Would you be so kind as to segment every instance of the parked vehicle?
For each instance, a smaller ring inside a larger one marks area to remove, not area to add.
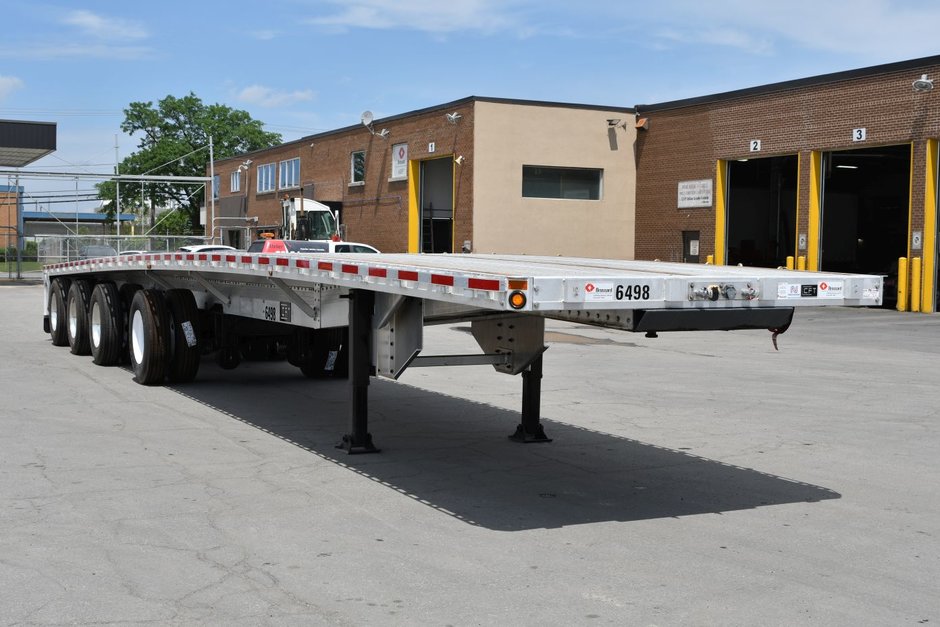
[[[90,245],[80,248],[79,255],[80,259],[87,259],[105,257],[115,256],[119,253],[111,246],[107,245]]]
[[[326,240],[318,240],[314,241],[302,240],[267,239],[253,241],[247,252],[270,253],[379,253],[380,251],[369,245],[361,243]]]
[[[231,246],[226,245],[206,244],[201,244],[197,245],[189,245],[181,246],[178,250],[182,252],[198,253],[214,251],[232,251],[237,249]]]
[[[236,368],[242,360],[281,354],[307,377],[348,377],[349,429],[339,446],[351,453],[377,451],[368,429],[368,392],[370,375],[396,380],[411,367],[490,365],[500,374],[522,375],[522,418],[511,438],[519,442],[549,442],[539,418],[546,319],[645,333],[650,339],[665,331],[769,329],[775,338],[790,326],[795,308],[826,306],[874,306],[882,303],[882,276],[655,262],[514,255],[408,255],[402,254],[336,255],[270,254],[243,252],[211,255],[153,254],[52,264],[44,268],[44,327],[54,343],[77,355],[91,354],[96,365],[115,365],[127,356],[136,381],[145,385],[194,381],[203,355],[214,353],[221,369]],[[423,333],[424,325],[466,323],[481,352],[468,354],[425,353],[425,342],[439,335]],[[260,396],[282,394],[283,372],[252,380]],[[752,386],[729,399],[741,407],[761,402],[761,390]],[[313,402],[310,416],[319,415]]]

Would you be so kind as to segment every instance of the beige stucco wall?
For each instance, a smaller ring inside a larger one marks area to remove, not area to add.
[[[515,253],[632,259],[634,254],[635,196],[636,172],[634,154],[636,131],[632,114],[624,112],[477,101],[475,105],[473,207],[474,253]],[[603,169],[601,200],[539,199],[522,197],[522,165],[591,168]],[[626,128],[609,128],[608,118],[618,118],[626,122]]]

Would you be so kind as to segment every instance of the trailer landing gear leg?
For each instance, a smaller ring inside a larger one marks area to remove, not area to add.
[[[515,433],[509,436],[512,441],[523,443],[532,443],[549,442],[553,440],[547,437],[540,422],[540,394],[542,374],[542,356],[540,355],[522,374],[523,385],[522,398],[522,411],[521,422],[517,427]]]
[[[342,441],[335,447],[343,449],[349,454],[374,453],[380,452],[373,444],[371,435],[368,431],[368,390],[371,366],[372,320],[374,305],[374,292],[366,290],[351,290],[349,296],[349,383],[351,396],[350,411],[350,426],[351,432],[343,436]]]

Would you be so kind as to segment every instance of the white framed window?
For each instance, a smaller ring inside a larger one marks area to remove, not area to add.
[[[351,154],[351,160],[350,165],[351,169],[350,174],[350,185],[359,185],[364,184],[365,178],[365,161],[366,151],[356,151]]]
[[[279,181],[278,188],[282,189],[294,187],[299,187],[300,179],[300,158],[281,161],[279,165]]]
[[[230,191],[234,193],[240,191],[240,185],[241,171],[237,170],[232,172],[230,180]]]
[[[257,169],[257,193],[263,193],[275,191],[275,166],[274,162],[269,164],[259,165]]]
[[[213,198],[218,199],[220,195],[220,175],[214,175],[212,182],[212,188]]]
[[[603,170],[590,168],[576,168],[524,165],[522,175],[522,197],[530,198],[597,200],[601,199]]]

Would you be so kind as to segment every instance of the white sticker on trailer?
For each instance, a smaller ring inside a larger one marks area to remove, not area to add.
[[[843,298],[844,294],[844,281],[821,281],[818,286],[818,297],[823,298]]]
[[[614,301],[614,287],[613,283],[596,283],[590,282],[584,285],[584,301]]]
[[[801,284],[781,283],[778,286],[778,293],[777,295],[779,299],[796,298],[801,298]]]

